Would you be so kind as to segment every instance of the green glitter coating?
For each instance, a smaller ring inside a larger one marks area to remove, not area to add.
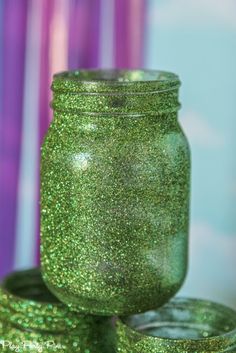
[[[182,353],[205,353],[236,352],[236,312],[224,306],[210,302],[201,300],[177,298],[171,301],[160,309],[156,311],[152,311],[130,317],[117,321],[117,352],[120,353]]]
[[[51,352],[66,353],[71,352],[94,353],[113,352],[105,347],[108,345],[108,333],[111,337],[112,330],[109,318],[103,318],[81,315],[76,312],[70,311],[68,307],[58,301],[48,290],[43,283],[39,269],[33,269],[24,271],[16,272],[7,277],[0,288],[0,350],[6,352],[28,352],[32,353],[45,352]]]
[[[164,303],[177,292],[184,280],[187,266],[190,162],[188,144],[177,121],[179,80],[175,74],[151,71],[111,71],[87,71],[57,74],[52,85],[53,95],[54,118],[44,142],[41,161],[41,253],[42,269],[45,282],[53,293],[63,302],[71,306],[74,310],[99,315],[128,314],[145,311]]]

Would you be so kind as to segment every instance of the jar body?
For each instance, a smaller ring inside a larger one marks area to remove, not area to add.
[[[41,171],[41,256],[44,279],[51,291],[62,301],[71,305],[75,310],[104,315],[133,313],[143,311],[164,303],[178,290],[184,279],[187,265],[190,160],[188,144],[177,121],[177,112],[162,115],[147,113],[138,116],[123,114],[92,114],[54,111],[54,119],[47,134],[42,150]],[[120,97],[118,104],[123,105]]]

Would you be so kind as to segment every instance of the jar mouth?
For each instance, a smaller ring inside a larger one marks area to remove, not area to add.
[[[56,73],[53,77],[52,91],[57,92],[62,92],[64,91],[69,92],[105,94],[123,94],[135,94],[155,93],[165,91],[178,89],[180,82],[179,78],[175,73],[160,70],[140,69],[131,70],[125,69],[101,69],[97,70],[93,69],[79,69],[81,70],[67,71]]]
[[[222,305],[207,301],[197,299],[175,298],[158,310],[139,314],[124,318],[122,318],[122,324],[131,331],[138,336],[146,339],[160,347],[173,343],[176,347],[193,349],[198,349],[203,347],[203,351],[208,352],[208,348],[215,352],[219,351],[211,349],[214,347],[222,349],[228,348],[236,345],[236,312],[233,310]]]

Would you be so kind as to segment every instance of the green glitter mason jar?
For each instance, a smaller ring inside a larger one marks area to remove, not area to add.
[[[63,302],[80,312],[86,312],[97,315],[128,314],[145,311],[164,303],[178,291],[186,275],[188,239],[190,159],[188,143],[177,120],[177,115],[180,105],[178,101],[179,79],[175,74],[148,70],[112,70],[82,71],[65,72],[55,75],[52,86],[54,118],[42,147],[41,172],[41,251],[42,269],[45,282],[52,292]]]
[[[117,349],[118,353],[200,353],[207,353],[236,352],[236,312],[224,306],[207,301],[191,299],[184,299],[178,298],[171,301],[160,309],[156,311],[151,311],[141,314],[136,315],[117,321]]]
[[[111,327],[108,319],[81,315],[77,313],[70,311],[65,305],[60,303],[47,289],[42,279],[39,269],[32,269],[13,273],[5,278],[0,289],[0,351],[7,352],[18,352],[35,353],[41,352],[45,353],[49,352],[64,353],[78,352],[85,353],[109,353],[113,351],[107,350],[108,340],[108,333]]]

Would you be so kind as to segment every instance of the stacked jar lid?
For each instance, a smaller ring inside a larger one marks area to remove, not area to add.
[[[131,353],[187,353],[236,352],[236,314],[233,310],[207,301],[188,299],[171,299],[180,288],[186,275],[187,261],[189,214],[190,165],[189,146],[177,120],[179,106],[178,93],[180,82],[178,76],[167,72],[148,70],[80,70],[55,75],[52,86],[54,118],[44,142],[41,163],[41,258],[43,283],[39,269],[10,275],[3,283],[0,294],[3,343],[9,341],[13,344],[26,341],[41,343],[44,352]]]
[[[110,336],[111,324],[108,318],[79,314],[70,310],[55,297],[46,287],[42,279],[40,268],[35,268],[28,270],[16,272],[9,275],[4,279],[0,289],[0,350],[6,352],[28,352],[32,353],[41,352],[92,352],[96,353],[105,352],[111,352],[106,350],[106,341]]]

